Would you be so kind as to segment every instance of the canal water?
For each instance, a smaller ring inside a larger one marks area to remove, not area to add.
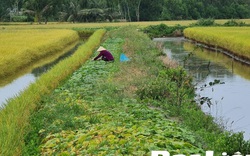
[[[27,73],[26,73],[22,75],[10,82],[1,86],[0,87],[0,108],[4,107],[5,104],[7,104],[8,100],[17,96],[21,93],[20,92],[27,88],[31,83],[35,82],[37,78],[39,78],[40,75],[46,72],[52,67],[62,60],[70,56],[75,52],[77,48],[80,44],[77,45],[69,51],[55,59],[52,62],[44,64],[42,66],[34,68],[31,72]]]
[[[206,113],[210,114],[214,117],[216,122],[222,126],[227,130],[235,132],[244,132],[244,136],[246,140],[250,140],[250,70],[250,66],[244,65],[224,55],[219,52],[214,51],[210,51],[200,47],[183,38],[157,38],[153,41],[162,43],[164,48],[164,52],[172,59],[177,61],[181,66],[183,66],[194,79],[194,83],[197,89],[197,97],[206,97],[211,98],[212,105],[210,107],[206,104],[202,104],[202,110]],[[219,80],[221,82],[219,84],[210,86],[209,83],[215,80]]]

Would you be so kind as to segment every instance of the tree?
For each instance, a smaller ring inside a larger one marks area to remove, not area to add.
[[[6,21],[8,17],[8,21],[11,21],[11,17],[17,15],[19,15],[20,8],[22,4],[22,0],[0,0],[0,21],[1,21],[5,18]]]
[[[58,6],[58,2],[55,0],[26,0],[24,4],[25,8],[25,10],[24,12],[30,15],[33,15],[34,17],[34,22],[42,23],[41,22],[44,15],[50,15],[48,14],[53,11],[53,8],[56,3],[57,3]],[[45,21],[46,23],[47,21],[48,16],[46,16]]]
[[[141,1],[143,0],[132,0],[132,4],[134,7],[137,21],[140,21],[140,11]]]
[[[59,19],[62,21],[66,21],[64,20],[68,21],[73,22],[73,23],[78,20],[78,15],[81,9],[81,8],[80,4],[78,0],[68,0],[70,1],[65,1],[62,5],[62,10],[60,13],[59,11],[60,17]]]
[[[153,0],[155,1],[148,0],[144,0],[141,2],[140,11],[140,20],[142,21],[146,21],[161,20],[161,15],[163,11],[163,2],[165,1],[161,0]]]

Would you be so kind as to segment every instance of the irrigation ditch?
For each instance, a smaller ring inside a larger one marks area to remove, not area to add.
[[[205,47],[198,43],[188,40],[184,38],[159,38],[154,40],[157,42],[162,42],[167,56],[176,61],[185,68],[185,69],[194,79],[194,84],[197,89],[197,93],[198,97],[207,97],[212,100],[209,107],[206,103],[201,106],[204,112],[210,114],[214,117],[216,122],[221,125],[226,129],[230,131],[239,132],[243,132],[246,140],[250,139],[250,128],[249,121],[250,117],[248,112],[249,108],[248,105],[249,101],[250,71],[249,65],[237,60],[230,57],[221,52],[217,49],[214,48],[210,49],[207,45]],[[215,80],[217,80],[223,83],[213,86],[208,85]]]
[[[27,88],[30,84],[35,82],[37,78],[38,78],[49,70],[55,65],[59,62],[68,57],[72,55],[77,49],[77,47],[81,44],[77,44],[74,48],[62,54],[57,58],[51,62],[50,62],[34,68],[35,69],[29,70],[20,70],[21,73],[15,73],[18,75],[12,75],[3,79],[1,79],[1,81],[3,85],[1,86],[0,87],[0,96],[1,94],[0,103],[0,107],[2,107],[7,103],[9,99],[13,98],[19,95],[20,92]],[[45,57],[44,59],[43,57],[43,61],[47,62]],[[25,71],[31,71],[27,72]],[[28,68],[30,67],[25,67]]]
[[[79,46],[83,45],[87,40],[93,33],[93,31],[86,31],[86,33],[83,32],[85,31],[79,31],[79,41],[76,42],[70,45],[60,52],[56,52],[53,54],[36,61],[30,63],[29,65],[19,69],[18,71],[11,75],[6,76],[0,80],[0,108],[7,104],[10,99],[15,97],[19,95],[19,93],[27,88],[30,84],[35,82],[40,76],[48,71],[54,66],[60,62],[74,54],[77,50]]]

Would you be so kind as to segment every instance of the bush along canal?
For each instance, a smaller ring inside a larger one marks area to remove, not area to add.
[[[42,98],[37,110],[31,117],[30,129],[26,135],[25,142],[25,146],[23,150],[23,155],[134,155],[150,155],[152,151],[158,150],[167,151],[172,155],[182,153],[187,155],[194,154],[204,154],[206,150],[214,150],[217,155],[224,151],[231,155],[240,149],[243,154],[248,153],[249,143],[239,138],[243,135],[229,133],[213,122],[213,118],[203,113],[193,100],[195,95],[191,79],[184,70],[180,67],[173,68],[162,63],[162,52],[156,46],[154,42],[144,34],[138,31],[136,27],[130,26],[109,31],[102,45],[114,54],[115,62],[110,63],[88,60],[84,66],[74,72],[70,78],[57,88],[49,95]],[[119,62],[119,57],[122,52],[131,59],[127,62]]]
[[[215,121],[228,131],[239,132],[243,132],[246,140],[250,139],[250,115],[248,111],[250,107],[249,108],[250,92],[250,67],[234,60],[218,52],[210,51],[199,46],[193,44],[183,38],[170,38],[166,39],[155,39],[156,42],[160,42],[164,44],[165,52],[168,56],[177,61],[182,65],[195,80],[195,84],[197,88],[198,101],[201,106],[203,111],[213,116]]]

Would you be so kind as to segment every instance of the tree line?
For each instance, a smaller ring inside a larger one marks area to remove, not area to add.
[[[250,0],[59,0],[0,0],[0,21],[31,21],[38,22],[57,21],[80,22],[116,21],[146,21],[169,20],[187,20],[204,18],[225,19],[239,19],[250,18]]]

